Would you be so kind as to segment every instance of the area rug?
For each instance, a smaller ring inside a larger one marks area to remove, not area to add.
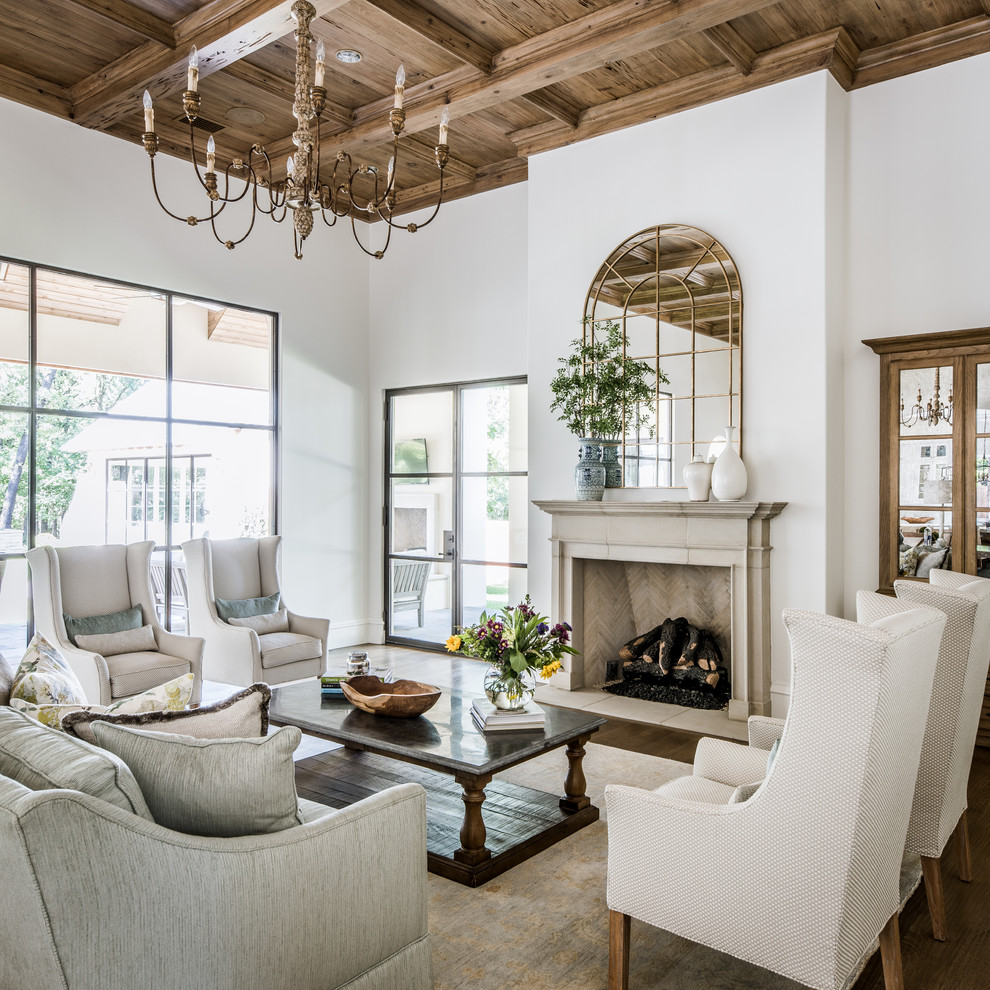
[[[607,826],[601,820],[474,890],[433,875],[429,877],[429,919],[433,952],[435,990],[607,990],[608,912],[605,897],[607,854]],[[630,986],[652,990],[797,990],[800,984],[634,920],[631,926]],[[688,765],[589,743],[584,763],[589,795],[604,814],[604,787],[610,782],[652,788],[691,771]],[[549,791],[560,790],[565,767],[562,751],[555,751],[499,775],[503,779]]]

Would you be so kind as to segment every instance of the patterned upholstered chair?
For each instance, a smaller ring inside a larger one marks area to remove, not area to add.
[[[990,581],[952,571],[932,570],[928,583],[916,581],[895,581],[897,600],[861,592],[857,599],[858,619],[865,622],[914,606],[927,606],[946,613],[947,623],[938,658],[905,851],[921,857],[934,937],[941,941],[947,937],[940,860],[949,839],[955,834],[961,880],[971,881],[971,861],[966,817],[967,787],[990,659]],[[703,739],[696,755],[694,774],[723,788],[761,778],[767,752],[784,731],[784,720],[752,716],[749,721],[750,750],[719,740]]]
[[[133,544],[74,547],[41,546],[28,551],[35,622],[38,632],[56,646],[76,673],[90,702],[106,705],[117,699],[140,693],[191,671],[196,678],[191,703],[201,701],[203,640],[169,633],[158,623],[150,577],[150,558],[154,545],[153,540]],[[123,653],[108,657],[76,647],[70,639],[63,615],[82,618],[125,610],[140,604],[145,624],[151,624],[158,650]]]
[[[633,917],[821,990],[840,990],[880,939],[887,988],[902,986],[898,924],[899,875],[937,654],[946,619],[943,613],[919,607],[866,625],[798,610],[783,612],[792,648],[793,700],[779,752],[767,777],[747,795],[727,786],[720,800],[716,782],[681,778],[696,787],[694,799],[675,781],[654,791],[611,785],[606,790],[609,831],[607,900],[610,911],[609,990],[625,990],[628,984],[629,918]]]
[[[215,541],[204,538],[186,542],[182,546],[186,564],[189,631],[206,639],[205,663],[208,679],[225,683],[246,686],[259,681],[274,684],[321,675],[326,668],[329,619],[303,617],[288,611],[288,631],[260,634],[252,629],[228,624],[218,615],[216,599],[239,600],[269,596],[281,591],[280,578],[281,536],[271,536],[258,539],[249,538]]]

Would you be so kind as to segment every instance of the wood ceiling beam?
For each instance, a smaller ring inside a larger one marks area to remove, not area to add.
[[[70,91],[74,120],[87,126],[105,130],[129,114],[139,114],[141,95],[146,88],[155,97],[185,89],[187,53],[192,44],[200,51],[200,78],[222,69],[292,31],[291,1],[285,0],[272,4],[272,0],[214,0],[175,24],[175,48],[151,41],[146,42],[74,85]],[[320,17],[343,4],[346,0],[311,0]]]
[[[452,117],[460,117],[520,97],[614,61],[664,44],[773,5],[777,0],[617,0],[606,7],[494,54],[490,76],[465,66],[405,90],[406,132],[413,133],[436,125],[442,106],[449,103]],[[337,136],[343,150],[354,153],[379,145],[389,138],[388,111],[392,104],[391,96],[355,110],[355,127]],[[290,134],[267,147],[273,157],[287,154],[292,144]]]
[[[745,41],[732,26],[726,23],[708,29],[702,32],[718,51],[734,65],[741,74],[748,75],[751,70],[756,54],[755,50]]]
[[[974,55],[990,51],[990,16],[982,15],[916,35],[895,43],[863,51],[858,60],[853,85],[858,88]]]
[[[492,71],[493,52],[469,38],[452,25],[409,0],[352,0],[349,9],[359,10],[363,6],[371,6],[382,12],[394,21],[409,29],[432,43],[453,57],[487,75]]]
[[[836,59],[836,50],[843,47],[846,33],[842,28],[816,34],[756,55],[750,74],[743,76],[732,66],[727,65],[705,70],[662,85],[590,108],[584,112],[577,130],[569,131],[558,124],[544,124],[526,128],[509,135],[524,156],[555,148],[649,120],[655,119],[830,67]]]
[[[477,170],[473,179],[458,179],[452,182],[444,180],[444,203],[494,189],[525,181],[528,176],[528,162],[521,158],[514,158],[488,165]],[[435,204],[439,186],[438,180],[402,191],[398,196],[396,216],[405,215],[423,209],[431,208]]]
[[[520,98],[527,103],[557,120],[573,128],[577,126],[580,120],[580,115],[584,108],[547,90],[540,90],[529,93]]]
[[[167,47],[175,47],[175,32],[170,22],[152,13],[123,0],[68,0],[74,5],[94,13],[113,24],[127,28],[147,40],[156,42]]]
[[[245,59],[229,64],[225,69],[225,75],[249,85],[282,100],[288,100],[294,95],[294,79],[257,66]],[[343,111],[327,103],[321,118],[335,130],[352,126],[353,119],[349,112]]]
[[[71,103],[68,90],[60,85],[0,64],[0,93],[6,98],[36,109],[67,119],[71,117]]]

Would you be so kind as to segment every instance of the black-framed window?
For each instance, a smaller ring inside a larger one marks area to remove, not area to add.
[[[75,545],[156,540],[154,564],[182,568],[181,542],[200,535],[222,538],[263,535],[276,529],[278,460],[277,319],[275,314],[26,262],[0,259],[0,550],[7,562],[0,594],[0,650],[21,648],[29,628],[25,551],[38,544]],[[172,581],[160,606],[166,623],[175,618],[169,607],[177,581]]]

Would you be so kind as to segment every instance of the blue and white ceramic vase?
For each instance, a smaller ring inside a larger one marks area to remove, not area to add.
[[[605,468],[602,458],[602,450],[600,441],[590,438],[580,438],[579,461],[575,468],[575,496],[577,500],[599,501],[603,499],[605,484]]]
[[[617,488],[622,487],[622,470],[619,460],[618,451],[619,441],[602,441],[602,459],[605,469],[605,488]]]
[[[712,470],[711,483],[712,491],[718,501],[729,501],[742,499],[748,487],[748,472],[742,460],[732,444],[732,434],[734,427],[726,426],[723,431],[725,438],[725,447],[716,460]]]

